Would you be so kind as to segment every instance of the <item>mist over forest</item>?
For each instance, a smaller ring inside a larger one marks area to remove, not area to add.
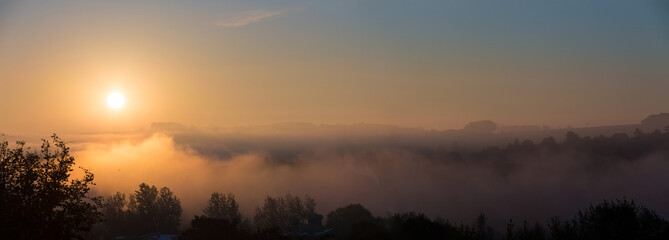
[[[431,219],[443,219],[457,227],[459,234],[467,234],[469,225],[476,226],[483,220],[488,229],[479,233],[497,239],[511,225],[510,221],[536,223],[545,230],[548,225],[555,235],[554,219],[574,219],[579,211],[599,202],[616,199],[635,203],[653,210],[662,218],[669,216],[669,209],[666,205],[669,183],[665,173],[669,166],[669,114],[650,115],[639,124],[617,126],[570,129],[555,129],[527,126],[501,127],[489,120],[470,122],[463,129],[439,131],[370,124],[332,125],[317,125],[306,123],[289,123],[233,129],[206,129],[186,126],[176,123],[154,123],[149,130],[128,133],[72,135],[68,141],[78,165],[94,173],[96,185],[92,187],[91,194],[106,198],[103,212],[110,215],[89,234],[140,234],[142,228],[128,230],[132,220],[109,216],[134,216],[141,193],[150,194],[152,186],[166,187],[159,191],[153,187],[156,194],[180,206],[171,223],[173,227],[155,229],[191,229],[188,223],[209,225],[208,218],[199,218],[212,193],[231,193],[239,208],[239,226],[259,226],[259,207],[268,204],[272,196],[287,196],[287,200],[280,198],[276,201],[291,201],[291,196],[305,196],[313,214],[325,216],[342,207],[359,204],[383,221],[406,221],[423,215],[395,215],[420,213]],[[80,177],[87,172],[75,171],[73,177]],[[546,231],[536,227],[535,233]],[[624,207],[629,202],[617,202]]]
[[[113,144],[87,143],[80,139],[74,142],[75,154],[84,166],[96,173],[96,190],[103,194],[132,191],[141,182],[170,187],[183,201],[185,220],[199,213],[210,192],[234,192],[244,215],[251,216],[255,207],[261,204],[264,196],[290,193],[299,196],[309,195],[318,201],[317,211],[325,213],[345,204],[361,203],[379,217],[391,212],[415,211],[456,221],[471,222],[480,213],[485,213],[499,229],[509,218],[543,222],[553,216],[568,217],[579,209],[605,199],[630,198],[655,209],[663,216],[669,215],[669,210],[664,203],[669,185],[664,171],[669,165],[665,129],[654,132],[653,125],[646,124],[576,129],[538,129],[534,131],[502,132],[498,129],[477,129],[471,126],[459,130],[431,131],[370,124],[338,125],[316,125],[304,123],[281,124],[237,130],[211,130],[186,127],[175,123],[156,123],[150,130]]]

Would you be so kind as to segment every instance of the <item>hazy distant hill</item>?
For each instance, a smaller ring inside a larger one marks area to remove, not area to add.
[[[645,130],[652,130],[650,131],[657,129],[664,130],[668,130],[669,128],[669,113],[660,113],[658,114],[653,114],[649,116],[641,121],[641,127]]]

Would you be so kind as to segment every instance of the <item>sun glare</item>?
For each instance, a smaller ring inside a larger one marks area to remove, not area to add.
[[[125,100],[124,95],[118,92],[113,92],[109,94],[107,98],[107,103],[110,108],[115,109],[119,109],[125,104]]]

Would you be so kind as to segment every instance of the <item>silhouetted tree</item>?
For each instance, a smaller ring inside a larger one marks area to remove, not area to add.
[[[106,198],[103,210],[104,218],[104,222],[107,229],[107,237],[113,237],[114,234],[125,233],[128,231],[127,220],[128,222],[127,202],[126,195],[118,192],[117,193]]]
[[[181,218],[182,209],[180,204],[180,200],[176,197],[170,189],[166,187],[160,189],[158,198],[156,200],[157,210],[157,214],[156,218],[157,228],[159,232],[168,233],[177,233],[179,229]]]
[[[371,212],[359,204],[353,204],[339,208],[330,212],[327,216],[326,226],[334,228],[334,235],[339,239],[347,239],[351,236],[352,226],[353,226],[361,222],[365,222],[371,224],[375,224],[382,227],[384,224],[383,220],[372,216]],[[369,230],[375,233],[377,229],[367,224],[360,224],[358,227],[358,235],[367,235]]]
[[[487,219],[488,221],[487,216],[483,213],[481,213],[477,218],[474,225],[474,229],[479,239],[488,239],[492,238],[492,229],[489,225],[488,227]]]
[[[142,183],[134,194],[130,196],[128,203],[128,212],[126,213],[131,230],[124,234],[140,234],[153,232],[172,233],[177,233],[179,228],[182,209],[179,200],[166,186],[159,190],[154,186],[150,186],[146,183]]]
[[[155,186],[150,186],[145,183],[141,183],[138,190],[129,198],[128,208],[129,214],[131,215],[132,225],[134,229],[131,233],[135,234],[139,234],[153,232],[157,232],[157,222],[155,218],[157,217],[157,205],[158,191]],[[143,223],[140,226],[139,223]]]
[[[227,195],[214,192],[208,201],[207,206],[203,210],[204,215],[209,218],[218,219],[223,219],[235,225],[241,223],[242,217],[239,211],[239,206],[236,201],[232,193],[228,193]]]
[[[289,232],[305,226],[308,222],[309,217],[316,214],[315,209],[316,204],[314,199],[307,196],[303,202],[299,197],[288,194],[283,197],[274,198],[269,196],[266,198],[263,206],[256,209],[256,213],[254,220],[256,227],[259,231],[264,231],[273,228],[277,228],[283,232]]]
[[[571,131],[570,131],[566,133],[566,135],[564,143],[567,144],[577,144],[581,139],[575,132]]]
[[[660,113],[658,114],[652,114],[650,115],[646,118],[641,121],[642,126],[646,129],[649,130],[661,129],[669,124],[669,113]]]
[[[558,217],[553,217],[550,221],[548,225],[549,231],[549,239],[554,240],[570,240],[577,239],[576,223],[572,223],[567,221],[561,221]]]
[[[538,144],[542,147],[552,151],[556,150],[558,144],[554,137],[550,136],[545,138]]]
[[[25,142],[18,141],[16,148],[10,149],[7,141],[0,142],[0,238],[7,239],[64,239],[81,238],[81,233],[88,231],[97,222],[101,220],[101,214],[98,210],[101,205],[101,197],[89,197],[90,187],[93,183],[93,174],[82,168],[83,175],[81,179],[70,178],[76,161],[70,154],[69,149],[63,141],[54,134],[49,141],[42,138],[41,155],[25,147]]]

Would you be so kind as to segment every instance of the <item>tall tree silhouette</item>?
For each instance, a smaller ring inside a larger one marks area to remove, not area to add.
[[[170,233],[178,233],[181,220],[182,207],[181,209],[180,201],[173,193],[168,187],[164,187],[160,189],[158,197],[156,200],[157,210],[156,222],[158,226],[157,228],[159,232]]]
[[[276,228],[283,232],[289,232],[306,225],[310,216],[316,215],[315,210],[316,203],[314,199],[307,196],[304,201],[298,197],[288,194],[283,197],[274,198],[269,196],[266,198],[263,206],[256,209],[256,214],[254,218],[257,230],[261,231]]]
[[[242,217],[239,211],[239,206],[234,197],[232,193],[225,194],[221,194],[217,192],[214,192],[208,201],[207,206],[203,210],[204,215],[209,218],[218,219],[223,219],[227,221],[236,225],[241,222]]]
[[[82,167],[83,177],[79,179],[70,177],[75,163],[75,158],[70,155],[69,149],[63,141],[54,134],[50,140],[42,139],[40,155],[25,147],[25,142],[19,141],[14,149],[10,149],[7,141],[0,142],[0,237],[8,239],[64,239],[81,238],[80,234],[90,229],[92,225],[101,220],[101,213],[97,211],[101,204],[101,197],[90,197],[89,192],[94,178],[92,173]]]
[[[127,204],[128,202],[125,194],[117,193],[106,198],[103,210],[104,218],[104,226],[106,226],[107,233],[108,237],[113,237],[114,234],[124,234],[128,232],[128,220],[129,214],[127,210]]]
[[[146,183],[142,183],[134,194],[130,196],[128,203],[128,219],[131,230],[127,233],[138,234],[154,232],[171,233],[175,233],[179,231],[180,220],[182,210],[179,199],[166,186],[159,190],[154,186],[150,186]]]

